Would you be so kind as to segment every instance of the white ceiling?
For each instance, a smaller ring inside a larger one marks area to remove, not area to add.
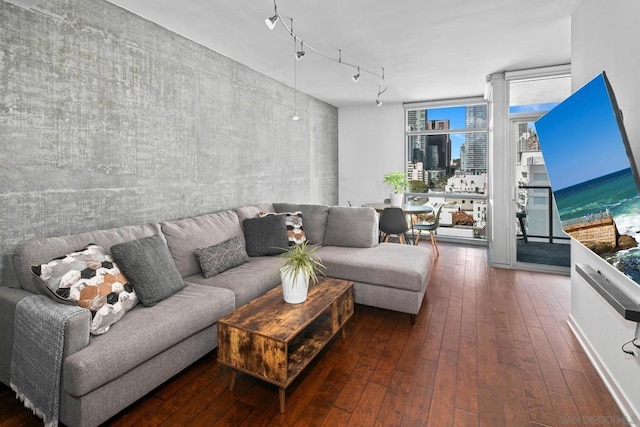
[[[343,60],[381,74],[383,66],[389,90],[380,97],[383,102],[407,102],[481,95],[484,91],[485,76],[494,72],[570,63],[571,38],[570,16],[581,0],[406,0],[393,2],[382,0],[277,0],[278,10],[285,19],[294,18],[294,32],[312,47],[336,58],[341,48]],[[110,0],[115,4],[288,85],[293,86],[294,62],[294,40],[280,24],[273,30],[269,30],[263,21],[274,13],[273,0],[193,0],[178,2],[174,0]],[[380,80],[365,73],[357,84],[350,80],[355,70],[325,59],[307,49],[307,55],[297,63],[297,86],[299,90],[335,106],[360,105],[374,105]]]

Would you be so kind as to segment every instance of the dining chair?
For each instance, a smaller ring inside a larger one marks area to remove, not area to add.
[[[523,238],[524,243],[528,243],[528,239],[526,229],[524,222],[524,218],[525,219],[527,215],[525,211],[517,211],[516,213],[516,217],[518,221]]]
[[[387,242],[390,235],[397,235],[401,243],[409,244],[409,241],[407,237],[407,232],[409,229],[405,215],[401,208],[393,207],[388,207],[383,210],[380,219],[379,228],[382,235],[382,241]]]
[[[435,236],[436,231],[439,227],[440,215],[443,204],[441,203],[434,207],[434,219],[432,223],[413,224],[414,233],[417,229],[417,234],[414,241],[414,245],[418,245],[421,235],[422,231],[428,231],[430,234],[430,239],[433,246],[436,252],[436,257],[440,256]]]

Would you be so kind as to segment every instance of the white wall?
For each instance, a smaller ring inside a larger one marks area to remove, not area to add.
[[[572,90],[576,90],[604,70],[607,74],[625,118],[625,126],[636,162],[640,159],[640,82],[637,75],[640,62],[640,26],[637,21],[640,16],[640,3],[635,0],[584,0],[572,15]],[[572,242],[572,303],[570,323],[624,411],[628,417],[631,425],[640,425],[640,364],[620,350],[621,345],[633,338],[636,324],[625,320],[613,310],[605,300],[581,277],[575,271],[574,263],[584,263],[599,271],[611,281],[627,291],[629,295],[640,301],[640,286],[629,280],[599,257],[577,243]]]
[[[341,107],[338,114],[339,126],[338,136],[339,142],[339,178],[338,199],[340,205],[346,205],[349,201],[354,207],[369,202],[380,202],[389,197],[390,188],[382,183],[383,175],[394,170],[405,171],[404,160],[405,156],[404,141],[404,110],[402,104],[384,104],[380,107],[372,106]]]

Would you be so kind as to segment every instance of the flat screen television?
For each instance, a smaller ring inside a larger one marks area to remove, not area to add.
[[[639,195],[640,179],[614,93],[606,75],[602,72],[535,122],[536,129],[563,230],[640,285],[640,199]]]

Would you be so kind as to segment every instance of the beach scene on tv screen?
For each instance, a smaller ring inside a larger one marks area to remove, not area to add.
[[[624,138],[614,111],[604,73],[596,77],[536,122],[536,127],[563,230],[635,281],[640,283],[640,198],[630,159],[626,151]]]

